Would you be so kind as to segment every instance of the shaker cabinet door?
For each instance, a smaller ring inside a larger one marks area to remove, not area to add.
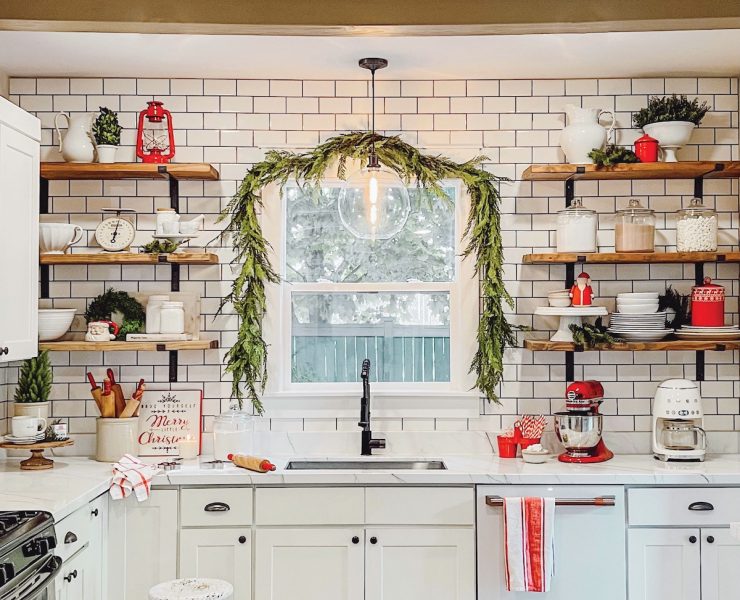
[[[697,528],[671,529],[652,528],[654,529],[631,529],[628,533],[628,583],[630,600],[698,600],[701,596],[701,570],[700,541],[701,531]]]
[[[736,600],[740,588],[740,541],[731,536],[729,529],[719,529],[701,528],[701,564],[702,600]]]

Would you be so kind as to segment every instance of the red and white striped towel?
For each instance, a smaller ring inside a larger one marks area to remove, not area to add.
[[[110,495],[114,500],[128,497],[133,492],[139,502],[143,501],[149,498],[152,478],[160,471],[159,466],[147,464],[132,455],[125,454],[119,461],[113,465],[113,475],[109,491]]]
[[[554,528],[555,498],[519,497],[509,497],[504,500],[506,584],[508,591],[537,592],[549,592],[554,571]]]

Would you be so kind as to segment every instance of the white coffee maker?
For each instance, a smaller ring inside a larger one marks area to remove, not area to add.
[[[657,389],[653,407],[652,422],[652,447],[655,458],[662,461],[703,461],[706,453],[706,434],[703,428],[703,415],[702,402],[698,386],[695,382],[685,379],[670,379],[661,383]]]

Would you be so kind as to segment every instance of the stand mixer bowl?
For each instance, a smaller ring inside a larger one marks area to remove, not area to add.
[[[558,412],[554,414],[555,424],[555,431],[559,440],[565,447],[570,456],[589,456],[591,450],[597,446],[602,437],[603,419],[602,414],[577,414],[569,412]]]

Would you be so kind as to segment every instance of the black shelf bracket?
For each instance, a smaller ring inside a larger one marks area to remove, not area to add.
[[[575,179],[566,179],[565,182],[565,203],[566,207],[570,207],[575,196]]]
[[[697,381],[705,381],[705,351],[697,351],[696,354],[696,373],[695,373]]]
[[[565,351],[565,378],[567,383],[573,382],[575,378],[575,368],[574,351]]]
[[[170,207],[179,213],[179,180],[171,175],[168,171],[166,165],[158,165],[158,172],[164,174],[168,178],[169,184]]]
[[[169,350],[169,382],[172,383],[177,382],[178,378],[178,352],[175,350]]]
[[[39,210],[40,214],[49,214],[49,180],[42,177],[39,182]],[[40,298],[49,298],[50,294],[50,265],[40,265]]]
[[[157,259],[158,263],[163,264],[169,264],[171,271],[171,292],[179,292],[180,288],[181,272],[179,263],[169,262],[169,254],[159,254]]]

